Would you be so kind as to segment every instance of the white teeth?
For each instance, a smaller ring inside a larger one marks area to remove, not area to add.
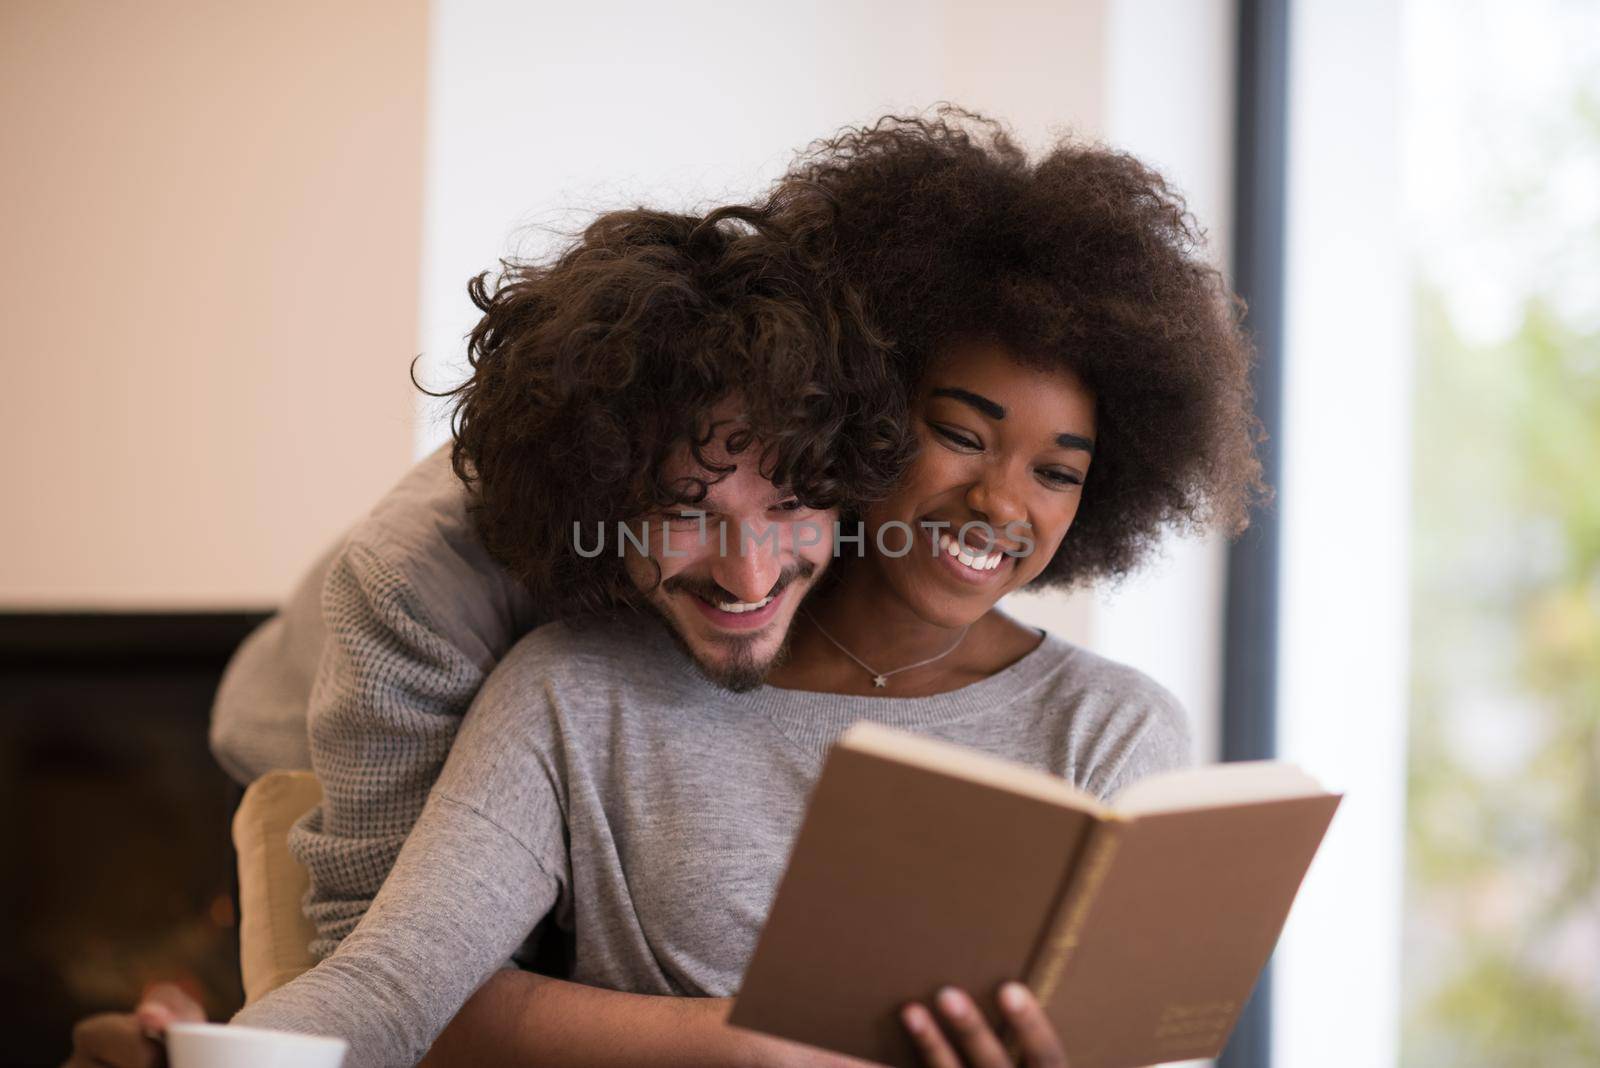
[[[751,603],[743,602],[715,602],[715,606],[722,611],[735,614],[740,614],[758,610],[766,606],[773,600],[773,596],[770,595],[760,601]]]
[[[998,550],[979,556],[947,534],[941,532],[939,536],[939,545],[941,549],[964,565],[974,570],[983,571],[992,570],[997,567],[1004,557],[1003,551]]]

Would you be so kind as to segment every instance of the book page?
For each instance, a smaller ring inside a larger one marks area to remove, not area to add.
[[[1112,798],[1112,806],[1119,815],[1130,817],[1153,812],[1177,811],[1298,797],[1318,796],[1327,793],[1316,780],[1292,764],[1278,761],[1249,761],[1225,763],[1152,775],[1129,785]]]

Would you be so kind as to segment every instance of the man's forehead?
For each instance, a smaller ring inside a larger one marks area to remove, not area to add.
[[[714,406],[701,424],[695,440],[682,442],[671,452],[662,465],[663,481],[688,497],[699,497],[703,485],[705,494],[698,503],[710,509],[720,501],[737,503],[760,497],[763,501],[784,499],[790,490],[770,480],[774,459],[769,448],[755,436],[749,424],[742,399],[736,396],[724,399]]]
[[[753,435],[747,423],[741,418],[731,415],[709,421],[695,440],[681,442],[669,453],[662,466],[663,472],[671,481],[699,479],[708,482],[720,478],[724,479],[747,473],[759,474],[768,458],[768,450]]]
[[[764,467],[760,451],[754,448],[741,453],[714,455],[707,451],[703,454],[709,466],[697,463],[691,455],[670,469],[668,483],[686,499],[709,509],[716,509],[722,504],[732,505],[758,499],[763,502],[775,501],[791,495],[787,488],[772,481]]]
[[[747,426],[730,422],[716,425],[709,438],[702,434],[696,441],[684,441],[671,451],[664,466],[676,477],[699,477],[718,468],[733,467],[759,463],[762,447],[751,435]]]

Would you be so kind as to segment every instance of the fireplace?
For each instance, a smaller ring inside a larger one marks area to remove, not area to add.
[[[131,1008],[147,982],[177,978],[204,1001],[211,1018],[225,1018],[240,1005],[234,864],[228,825],[240,791],[209,756],[206,735],[211,700],[227,657],[264,614],[68,614],[0,613],[0,852],[8,872],[0,887],[0,1002],[5,1005],[7,1061],[21,1065],[58,1065],[66,1057],[73,1021],[91,1012]]]

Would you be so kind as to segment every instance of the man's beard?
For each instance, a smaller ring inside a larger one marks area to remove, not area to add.
[[[664,625],[680,648],[707,680],[719,687],[735,693],[743,693],[757,688],[764,684],[768,674],[786,661],[789,653],[789,637],[786,633],[780,646],[766,662],[758,662],[753,655],[754,639],[740,638],[719,641],[718,645],[729,650],[730,655],[715,664],[710,664],[701,659],[669,618],[657,610]]]
[[[777,650],[764,662],[757,661],[752,651],[759,640],[755,637],[730,636],[716,639],[717,647],[728,651],[729,655],[715,664],[705,662],[679,630],[673,617],[651,598],[645,597],[644,602],[658,617],[679,647],[707,680],[717,686],[735,693],[747,692],[763,685],[769,673],[786,662],[790,649],[790,637],[787,630]],[[733,600],[713,583],[678,577],[663,582],[663,591],[681,590],[690,595]],[[810,561],[801,561],[797,566],[785,569],[773,586],[772,595],[780,594],[797,579],[810,578],[817,569]]]

